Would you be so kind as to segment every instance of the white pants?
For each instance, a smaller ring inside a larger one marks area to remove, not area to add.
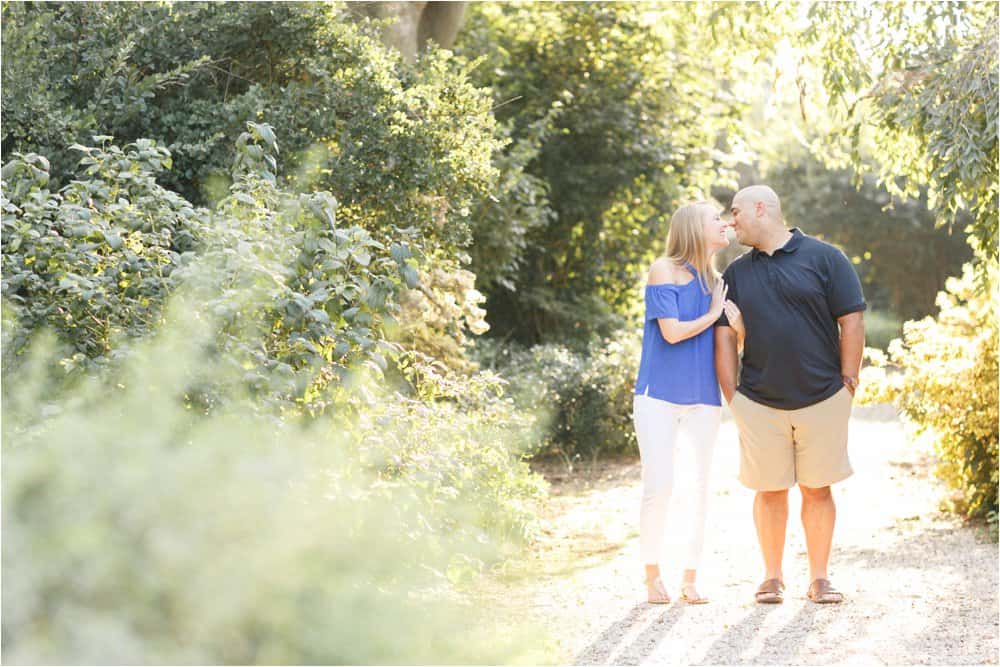
[[[721,416],[721,407],[708,405],[678,405],[644,395],[635,395],[633,415],[641,457],[643,490],[640,517],[640,551],[644,564],[656,564],[660,562],[668,506],[674,484],[674,454],[679,435],[683,432],[689,436],[693,451],[694,469],[690,475],[693,482],[691,529],[684,558],[684,569],[697,569],[704,542],[704,530],[708,491],[708,480],[714,447]]]

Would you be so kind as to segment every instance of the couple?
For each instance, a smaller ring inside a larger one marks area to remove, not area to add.
[[[687,547],[679,599],[695,605],[709,601],[697,591],[695,581],[703,542],[709,471],[721,413],[720,385],[740,433],[740,482],[757,492],[752,509],[766,574],[755,595],[758,603],[783,602],[782,558],[788,512],[788,489],[798,483],[802,496],[801,517],[806,538],[810,576],[807,598],[818,603],[838,603],[844,599],[827,577],[836,510],[829,486],[853,474],[847,451],[848,421],[864,348],[863,312],[866,307],[859,279],[843,252],[796,229],[786,229],[777,194],[762,184],[739,190],[732,202],[732,223],[723,221],[717,208],[704,201],[683,206],[671,218],[666,255],[653,262],[645,292],[645,323],[642,352],[634,398],[634,420],[641,457],[643,490],[640,519],[640,546],[650,603],[670,603],[670,596],[660,576],[659,564],[668,504],[673,484],[674,450],[679,432],[687,431],[694,447],[693,529]],[[712,265],[715,252],[728,245],[727,229],[731,226],[739,243],[753,248],[733,261],[720,278]],[[737,385],[737,371],[742,356],[742,373]]]

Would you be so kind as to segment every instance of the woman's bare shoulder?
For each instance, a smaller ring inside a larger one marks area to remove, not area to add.
[[[685,283],[690,276],[682,275],[687,273],[684,268],[679,267],[666,257],[659,257],[652,263],[647,280],[647,285],[674,284]]]

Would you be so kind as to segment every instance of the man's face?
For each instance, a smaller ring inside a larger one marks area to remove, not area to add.
[[[753,246],[755,222],[752,209],[748,203],[741,199],[734,199],[732,203],[730,211],[732,215],[732,224],[736,239],[741,245],[748,246]]]

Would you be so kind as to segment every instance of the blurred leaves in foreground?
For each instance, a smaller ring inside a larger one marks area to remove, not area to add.
[[[539,492],[538,483],[509,451],[512,426],[487,414],[430,405],[412,406],[388,394],[362,419],[328,416],[302,423],[250,407],[246,397],[231,396],[210,413],[199,412],[184,398],[185,388],[217,382],[233,371],[209,353],[216,324],[199,310],[203,286],[170,299],[164,329],[130,349],[120,363],[67,385],[57,364],[56,340],[50,334],[33,345],[23,366],[3,383],[3,644],[9,662],[140,663],[501,663],[534,659],[528,642],[493,637],[486,622],[452,587],[518,543],[511,524],[531,516],[516,509]],[[397,441],[411,443],[407,450],[383,446]]]
[[[169,152],[143,140],[119,149],[101,136],[101,147],[82,147],[84,174],[56,193],[48,191],[47,160],[34,154],[16,156],[4,170],[3,485],[3,645],[9,662],[152,663],[489,663],[539,661],[525,635],[505,620],[479,615],[470,582],[531,537],[544,484],[520,457],[534,436],[535,415],[515,410],[498,377],[488,373],[459,373],[389,339],[401,291],[418,286],[414,260],[405,232],[390,244],[377,241],[361,227],[338,224],[332,193],[295,194],[279,187],[273,177],[276,143],[268,125],[249,123],[238,144],[241,157],[229,196],[209,212],[158,186],[153,174],[170,159]]]

